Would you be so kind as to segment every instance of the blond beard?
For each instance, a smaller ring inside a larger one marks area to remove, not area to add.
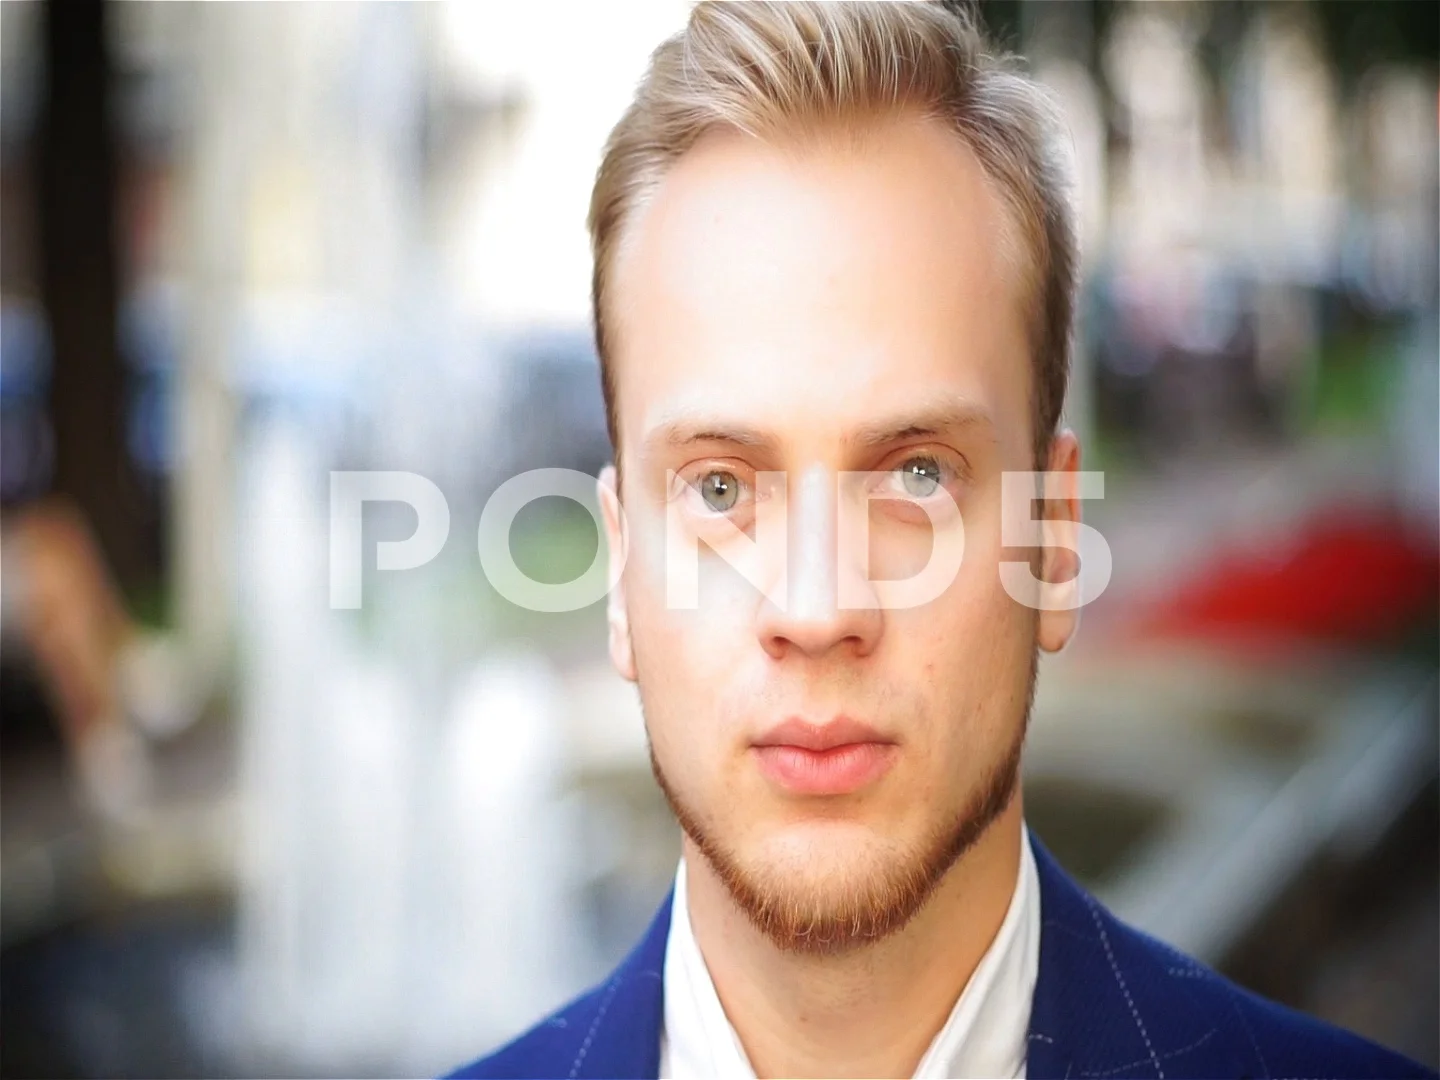
[[[985,833],[1010,804],[1019,786],[1021,758],[1036,683],[1036,664],[1032,661],[1024,712],[1004,756],[989,769],[971,799],[956,817],[938,827],[921,847],[897,865],[879,869],[862,882],[850,884],[837,899],[814,896],[814,891],[754,871],[739,860],[684,802],[668,781],[650,743],[650,760],[655,779],[682,828],[751,923],[781,950],[819,955],[842,953],[880,940],[903,928],[926,904],[950,869]]]

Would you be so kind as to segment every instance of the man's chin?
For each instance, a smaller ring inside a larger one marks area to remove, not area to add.
[[[774,826],[737,858],[745,864],[766,869],[772,876],[802,880],[834,878],[843,869],[845,877],[867,877],[882,870],[884,864],[897,861],[897,852],[912,850],[914,846],[892,832],[855,818],[830,817],[793,820]]]
[[[763,934],[782,950],[818,954],[840,953],[875,942],[901,928],[919,910],[935,885],[933,873],[923,860],[898,854],[907,849],[857,822],[832,820],[790,825],[744,851],[719,853],[708,842],[700,849],[709,869],[719,877],[738,907]]]
[[[989,781],[976,792],[973,803],[949,822],[932,822],[928,833],[918,822],[889,820],[881,815],[882,804],[870,803],[868,813],[855,806],[778,807],[761,804],[770,814],[743,823],[730,818],[708,818],[694,813],[670,785],[651,748],[655,777],[688,839],[748,919],[780,949],[818,954],[840,953],[878,941],[904,927],[923,906],[961,855],[981,837],[1010,801],[1018,781],[1021,731]],[[730,809],[758,810],[753,801],[731,798]]]

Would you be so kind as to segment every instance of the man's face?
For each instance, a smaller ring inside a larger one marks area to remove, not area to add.
[[[1008,234],[1005,212],[968,148],[938,126],[919,120],[890,122],[819,146],[770,145],[736,133],[711,133],[680,160],[625,235],[611,278],[610,306],[627,536],[611,520],[611,551],[627,546],[624,576],[611,597],[611,652],[621,673],[638,681],[657,774],[689,837],[745,910],[782,945],[833,948],[890,931],[914,913],[961,851],[1003,806],[1012,786],[1032,683],[1040,616],[1008,595],[999,579],[1001,471],[1032,469],[1031,379],[1018,246]],[[838,597],[874,593],[870,580],[908,578],[925,564],[941,533],[961,527],[943,501],[948,493],[963,519],[964,563],[935,599],[908,609],[842,606]],[[680,610],[667,603],[667,564],[692,554],[699,538],[699,606]],[[779,550],[746,554],[758,513],[784,498],[788,528]],[[836,539],[868,526],[868,565]],[[773,581],[784,561],[788,589],[768,600],[756,582]],[[749,580],[721,557],[725,550],[752,567]],[[781,472],[786,481],[762,483],[757,474]]]

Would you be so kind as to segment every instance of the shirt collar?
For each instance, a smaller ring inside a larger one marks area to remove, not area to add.
[[[1031,1006],[1039,967],[1041,926],[1038,876],[1027,830],[1023,832],[1017,882],[1001,926],[917,1068],[916,1078],[1024,1077]],[[684,859],[677,869],[664,968],[664,1023],[661,1035],[660,1077],[683,1080],[705,1077],[732,1077],[753,1080],[755,1073],[734,1030],[724,1012],[693,933],[688,913]]]

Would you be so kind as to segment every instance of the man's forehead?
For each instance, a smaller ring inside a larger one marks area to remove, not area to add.
[[[841,441],[864,441],[866,432],[909,424],[910,417],[934,412],[935,395],[967,400],[973,428],[977,415],[993,426],[1009,416],[1015,395],[997,384],[1018,379],[1023,413],[1027,379],[1025,322],[1014,275],[1006,272],[1001,209],[970,152],[949,134],[901,129],[884,148],[906,162],[847,158],[842,147],[819,159],[734,135],[699,148],[682,160],[637,221],[613,276],[611,356],[624,441],[648,440],[663,425],[665,441],[719,426],[744,439],[775,438],[809,425]]]
[[[988,277],[1018,281],[1008,234],[1010,213],[968,144],[933,120],[902,116],[870,122],[864,140],[767,139],[723,129],[707,133],[660,177],[626,222],[612,269],[612,285],[620,292],[632,261],[663,272],[678,287],[702,275],[708,287],[715,272],[744,265],[751,274],[784,267],[770,256],[789,243],[808,247],[821,243],[833,254],[880,245],[909,256],[929,254],[938,245],[966,247],[966,262],[983,262]]]

